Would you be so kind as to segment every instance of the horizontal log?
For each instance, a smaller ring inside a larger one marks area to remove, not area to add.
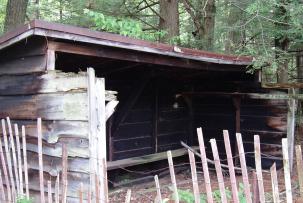
[[[44,94],[21,96],[0,96],[0,117],[3,118],[8,116],[12,119],[35,119],[40,117],[44,120],[77,120],[84,121],[88,120],[88,119],[87,93],[70,93],[66,94],[58,93],[55,94]]]
[[[57,71],[48,71],[48,74],[38,74],[16,75],[6,75],[0,76],[0,95],[4,96],[7,95],[25,95],[47,93],[51,93],[70,92],[68,91],[77,92],[83,92],[87,91],[87,78],[86,73],[82,72],[78,73],[79,74],[73,73],[65,73]],[[106,100],[108,101],[116,99],[115,95],[118,92],[112,91],[106,91]]]
[[[24,57],[16,59],[9,60],[1,62],[0,63],[0,75],[11,74],[21,74],[30,73],[45,72],[46,71],[45,66],[46,68],[46,59],[45,55],[40,55],[42,56],[36,56]]]
[[[85,121],[42,121],[42,138],[45,143],[57,143],[60,139],[64,138],[83,139],[87,139],[88,137],[88,123]],[[26,130],[26,135],[27,139],[36,139],[37,137],[37,121],[35,120],[11,120],[12,124],[16,123],[20,126],[24,125]],[[0,134],[2,134],[1,130]]]

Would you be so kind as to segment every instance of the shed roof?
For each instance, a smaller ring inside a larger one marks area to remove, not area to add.
[[[171,45],[141,40],[132,38],[110,33],[96,31],[85,28],[38,20],[33,20],[27,24],[19,27],[18,28],[7,33],[0,37],[0,50],[26,38],[32,36],[42,36],[87,43],[88,43],[131,50],[174,57],[188,59],[198,61],[221,64],[246,65],[251,64],[252,58],[245,56],[234,56],[193,49],[178,47]]]

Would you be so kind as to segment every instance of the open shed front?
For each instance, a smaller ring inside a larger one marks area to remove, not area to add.
[[[261,152],[274,155],[282,152],[275,144],[280,144],[280,138],[286,136],[287,111],[286,96],[280,92],[280,98],[268,93],[269,91],[261,88],[258,74],[246,74],[246,66],[251,62],[248,58],[222,55],[132,39],[116,35],[91,31],[86,29],[40,21],[35,21],[0,38],[0,118],[10,116],[13,123],[26,126],[29,143],[37,136],[35,129],[35,119],[40,116],[43,121],[43,131],[45,163],[44,169],[51,178],[61,171],[60,160],[62,143],[66,143],[68,148],[70,185],[75,185],[88,180],[88,121],[87,78],[84,72],[89,67],[93,67],[97,77],[105,79],[105,87],[107,101],[117,99],[119,103],[114,113],[107,121],[107,151],[108,169],[111,169],[160,159],[150,154],[160,154],[165,151],[181,149],[181,140],[191,146],[197,145],[196,127],[202,127],[208,153],[210,150],[208,139],[216,138],[219,149],[223,149],[222,129],[229,129],[232,145],[235,146],[235,132],[242,132],[246,152],[253,151],[253,134],[260,134],[261,143],[269,143],[273,145],[261,145]],[[37,171],[37,155],[36,144],[33,140],[29,149],[32,190],[37,191],[37,180],[34,175]],[[151,156],[134,162],[130,158],[151,155]],[[71,189],[67,195],[74,198],[77,192]],[[187,152],[178,150],[175,154],[181,155]],[[118,95],[112,95],[112,91],[116,91]],[[294,118],[289,117],[288,123]]]

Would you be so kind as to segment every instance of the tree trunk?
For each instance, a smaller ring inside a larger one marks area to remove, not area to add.
[[[161,0],[159,1],[160,9],[160,13],[159,28],[167,32],[165,36],[161,41],[167,41],[174,37],[179,36],[179,17],[178,4],[178,0]]]
[[[214,46],[214,37],[215,19],[216,8],[215,5],[215,0],[208,0],[204,3],[206,3],[206,5],[204,5],[205,9],[205,11],[202,11],[202,15],[204,15],[203,22],[202,21],[203,28],[202,39],[205,45],[205,49],[209,50],[213,50]]]
[[[4,26],[4,31],[6,32],[20,25],[24,24],[26,13],[27,8],[28,0],[8,0],[7,4],[5,21]]]

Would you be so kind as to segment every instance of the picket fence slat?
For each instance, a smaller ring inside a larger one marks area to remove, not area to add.
[[[174,195],[174,197],[175,203],[179,203],[179,196],[177,186],[175,174],[174,169],[173,161],[171,151],[168,151],[167,154],[168,158],[169,168],[171,179]]]
[[[276,167],[276,163],[274,163],[270,169],[271,175],[272,190],[273,194],[272,193],[273,198],[273,202],[275,203],[279,203],[280,201],[279,193],[278,184],[277,174]]]
[[[255,159],[256,171],[258,183],[259,194],[260,200],[261,203],[265,203],[265,196],[263,180],[262,169],[261,158],[260,141],[259,135],[254,135],[254,139]]]
[[[298,145],[295,147],[296,151],[296,156],[297,168],[298,178],[300,194],[300,197],[303,197],[303,167],[302,154],[301,145]]]
[[[282,144],[283,158],[284,176],[285,182],[286,198],[286,202],[289,203],[293,202],[292,193],[291,183],[290,170],[289,161],[288,146],[288,142],[287,138],[282,138]]]
[[[194,193],[195,203],[200,203],[200,195],[198,182],[197,175],[195,159],[193,152],[192,153],[189,149],[188,151],[189,157],[191,170],[192,178],[193,189]]]

